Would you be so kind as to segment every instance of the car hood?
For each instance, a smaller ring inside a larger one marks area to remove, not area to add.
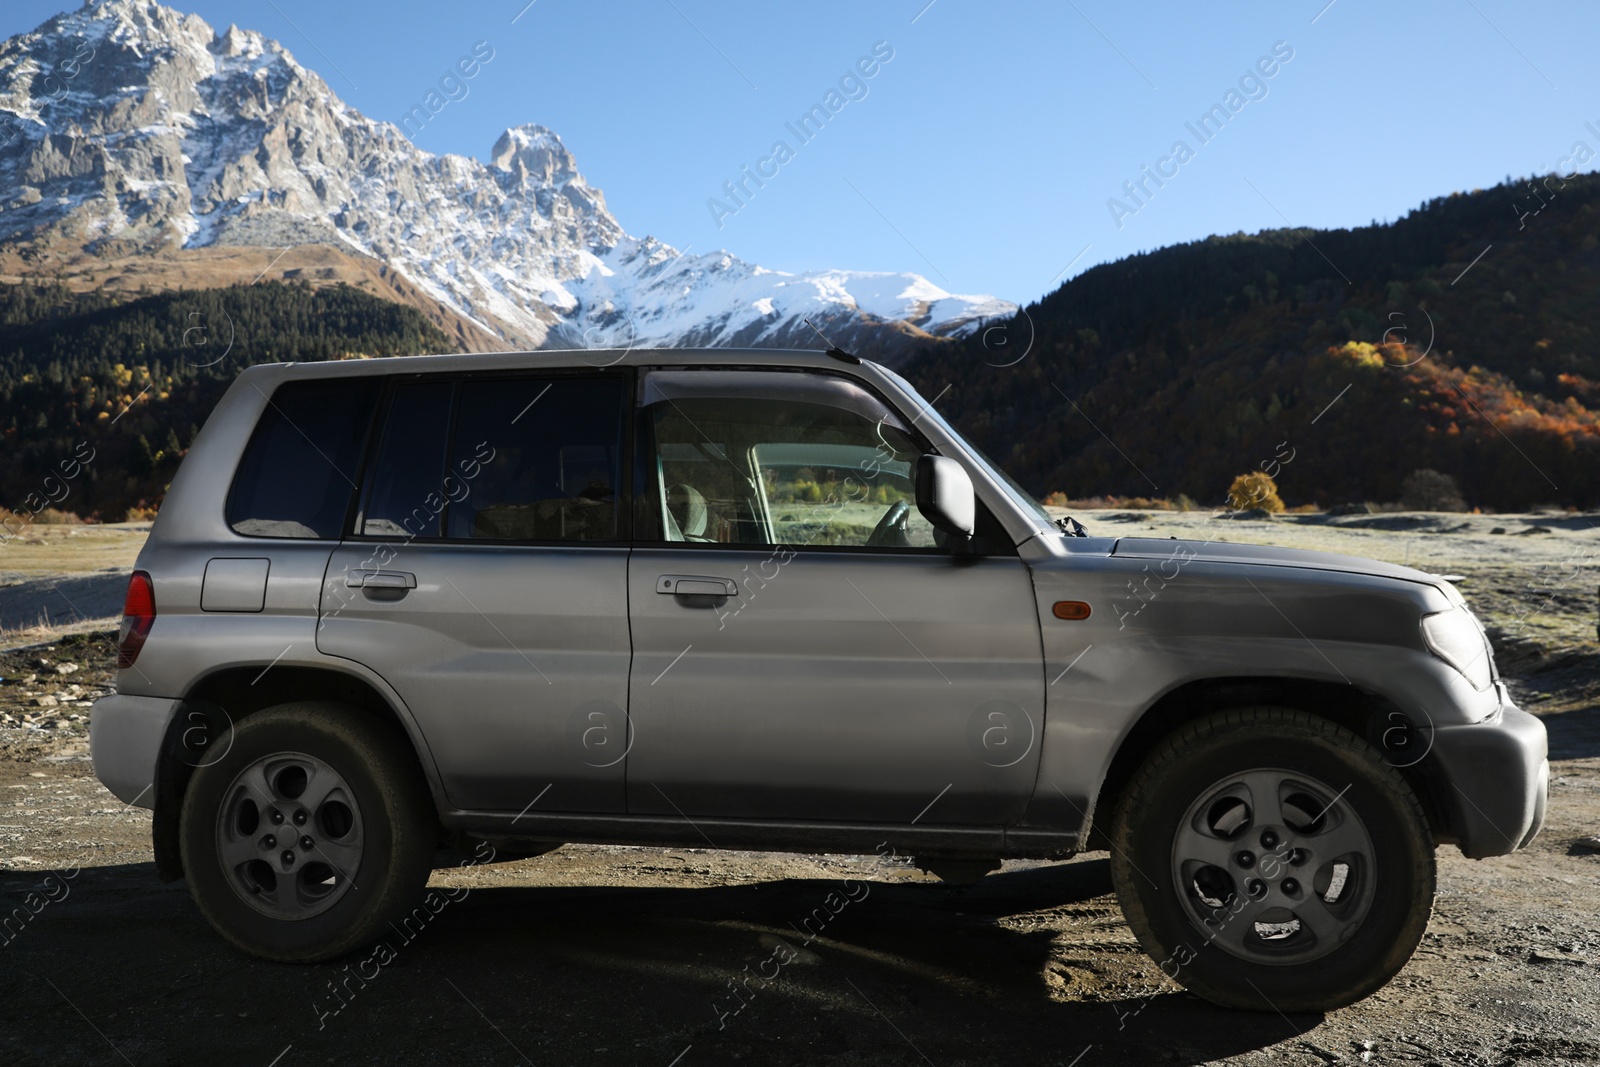
[[[1122,537],[1116,541],[1111,554],[1115,557],[1168,559],[1181,550],[1181,557],[1206,562],[1300,568],[1377,576],[1448,588],[1450,584],[1439,576],[1408,567],[1359,557],[1290,548],[1171,538]]]

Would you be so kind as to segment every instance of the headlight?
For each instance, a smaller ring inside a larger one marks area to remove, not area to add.
[[[1487,638],[1472,613],[1464,607],[1423,617],[1421,625],[1425,642],[1434,653],[1457,669],[1478,691],[1486,690],[1492,683],[1492,654]]]

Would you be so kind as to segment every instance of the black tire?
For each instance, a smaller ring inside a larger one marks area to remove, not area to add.
[[[234,729],[231,747],[216,761],[197,768],[186,791],[180,817],[180,847],[191,894],[208,921],[230,942],[251,955],[280,962],[314,962],[334,958],[373,942],[386,925],[412,908],[426,886],[438,837],[436,812],[409,745],[387,728],[345,705],[296,701],[246,716]],[[314,812],[289,799],[298,774],[307,780],[300,797],[323,796]],[[259,847],[260,857],[243,857],[241,848]],[[263,846],[269,832],[277,842]]]
[[[1434,842],[1421,807],[1406,781],[1376,748],[1331,721],[1299,711],[1257,707],[1223,711],[1184,726],[1160,743],[1136,774],[1118,803],[1110,835],[1112,876],[1126,918],[1142,945],[1168,976],[1209,1001],[1231,1008],[1285,1012],[1329,1011],[1360,1000],[1388,982],[1411,957],[1429,921],[1435,890]],[[1263,812],[1277,812],[1278,822],[1258,818],[1252,806],[1259,795]],[[1315,804],[1326,804],[1313,821],[1306,818]]]

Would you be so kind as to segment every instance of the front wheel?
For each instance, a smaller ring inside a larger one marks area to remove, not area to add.
[[[330,959],[367,944],[420,897],[430,872],[438,828],[425,782],[405,742],[353,710],[336,704],[298,703],[269,708],[241,720],[226,755],[197,769],[184,796],[180,820],[181,853],[191,892],[204,915],[224,937],[247,952],[270,960],[306,962]]]
[[[1288,709],[1252,708],[1221,712],[1185,726],[1158,746],[1135,776],[1118,806],[1111,833],[1113,878],[1125,916],[1142,944],[1167,975],[1204,998],[1228,1007],[1286,1012],[1331,1010],[1357,1001],[1384,985],[1409,959],[1427,926],[1435,889],[1434,843],[1419,803],[1408,784],[1374,747],[1329,720]]]

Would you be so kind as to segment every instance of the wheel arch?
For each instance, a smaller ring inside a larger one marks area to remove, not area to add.
[[[1382,749],[1395,750],[1395,744],[1417,743],[1418,734],[1411,717],[1385,696],[1352,684],[1288,677],[1228,676],[1191,680],[1173,688],[1153,700],[1119,742],[1094,800],[1087,847],[1104,850],[1110,846],[1106,835],[1121,797],[1134,774],[1162,739],[1185,724],[1215,712],[1246,706],[1274,706],[1300,710],[1332,721]],[[1434,761],[1418,760],[1409,764],[1394,763],[1419,799],[1437,841],[1455,840]]]
[[[295,701],[312,700],[331,702],[354,709],[378,727],[396,734],[416,761],[416,768],[428,786],[437,812],[442,799],[441,785],[424,744],[395,701],[371,681],[354,672],[324,665],[258,663],[221,668],[200,678],[188,690],[169,723],[159,749],[156,766],[152,842],[158,878],[167,882],[185,877],[179,847],[179,819],[183,800],[195,768],[192,734],[200,722],[207,733],[217,728],[210,720],[192,718],[195,712],[213,705],[226,711],[223,729],[267,708]],[[202,745],[212,740],[207,735],[199,740]]]

